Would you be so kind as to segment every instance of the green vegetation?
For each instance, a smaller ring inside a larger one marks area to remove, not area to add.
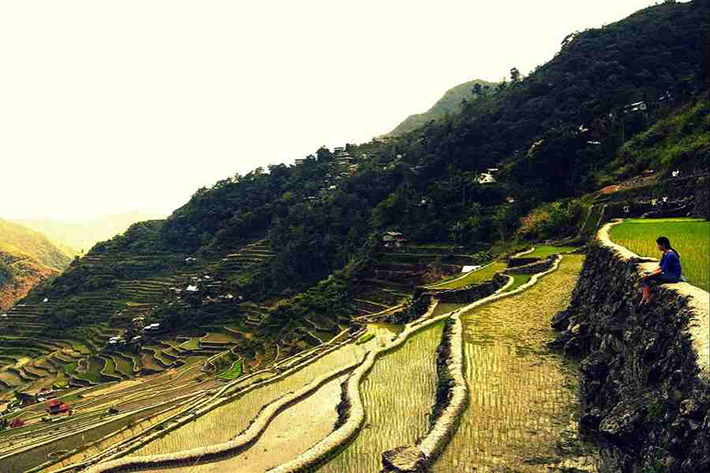
[[[468,274],[460,278],[442,284],[438,284],[430,287],[438,289],[454,289],[463,287],[474,284],[478,284],[486,281],[492,279],[495,274],[496,273],[506,268],[505,263],[499,262],[494,262],[489,265],[477,270],[469,272]]]
[[[670,239],[672,246],[680,253],[683,275],[688,282],[710,292],[710,222],[701,220],[687,219],[662,219],[656,220],[630,219],[619,225],[614,226],[611,231],[611,237],[614,242],[641,256],[660,258],[660,253],[656,245],[656,238],[660,236],[666,236]]]
[[[66,268],[71,261],[71,256],[65,253],[52,244],[45,235],[17,224],[0,219],[0,252],[5,252],[21,256],[30,257],[40,264],[58,270],[62,270]]]
[[[490,94],[498,84],[481,80],[473,80],[456,86],[449,90],[426,112],[409,116],[392,131],[387,135],[392,136],[401,136],[420,128],[430,121],[444,118],[447,114],[459,112],[465,107],[467,102],[476,100],[485,95]]]
[[[614,180],[630,177],[639,173],[645,169],[666,170],[680,169],[686,171],[692,171],[693,169],[710,167],[710,120],[708,113],[710,109],[710,102],[707,97],[702,96],[696,101],[692,101],[669,116],[658,121],[657,123],[625,143],[619,150],[616,159],[609,164],[605,172],[610,177],[608,182],[600,181],[600,184],[610,183]]]
[[[569,253],[578,249],[578,247],[566,246],[539,245],[535,247],[535,249],[532,253],[524,255],[524,257],[537,258],[546,258],[553,254],[562,254]]]
[[[376,335],[373,333],[367,333],[358,339],[357,344],[362,345],[360,344],[364,344],[371,340],[375,338]]]
[[[512,284],[507,290],[507,292],[513,291],[530,281],[533,275],[527,274],[516,274],[512,275],[514,279]]]
[[[243,371],[243,363],[241,359],[236,361],[224,372],[219,374],[219,378],[223,379],[230,380],[238,378],[242,375]]]
[[[318,470],[325,473],[337,472],[341,473],[354,472],[361,473],[381,471],[381,452],[403,445],[412,444],[428,431],[429,423],[429,414],[436,395],[436,387],[438,379],[436,364],[436,350],[441,340],[444,323],[440,322],[411,336],[404,344],[395,350],[382,355],[362,383],[361,390],[364,407],[367,413],[367,425],[346,449]]]

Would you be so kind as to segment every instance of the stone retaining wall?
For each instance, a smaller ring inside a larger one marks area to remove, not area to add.
[[[423,297],[436,298],[442,303],[470,303],[484,298],[493,294],[505,284],[508,279],[497,273],[491,280],[482,283],[469,285],[461,288],[453,289],[444,289],[440,290],[421,288],[423,292],[420,292],[415,298]]]
[[[508,259],[508,267],[511,268],[528,265],[536,262],[540,260],[540,258],[528,257],[512,257]]]
[[[562,332],[552,345],[581,360],[582,429],[604,441],[608,471],[631,472],[648,471],[674,473],[696,473],[710,470],[710,384],[708,380],[710,365],[710,330],[708,322],[708,308],[710,294],[686,283],[668,284],[655,287],[653,303],[639,307],[641,272],[658,266],[654,260],[641,257],[610,241],[609,230],[613,224],[607,224],[600,230],[596,241],[589,246],[586,261],[569,308],[555,316],[552,326]]]
[[[510,268],[504,270],[504,274],[512,275],[513,274],[533,274],[540,273],[546,271],[552,267],[555,263],[555,259],[554,255],[547,258],[542,260],[538,260],[529,264],[524,265]]]

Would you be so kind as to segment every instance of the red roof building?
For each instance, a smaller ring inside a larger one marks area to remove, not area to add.
[[[26,423],[22,420],[18,418],[15,418],[10,424],[10,428],[16,428],[23,427],[25,424]]]
[[[52,415],[68,412],[72,411],[70,406],[57,399],[52,399],[46,403],[47,408],[46,411]]]

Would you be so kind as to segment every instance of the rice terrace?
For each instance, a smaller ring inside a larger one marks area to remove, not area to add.
[[[43,6],[0,5],[9,51],[0,119],[9,130],[0,147],[12,167],[0,187],[0,473],[406,473],[710,473],[710,132],[707,47],[710,16],[709,0],[597,2],[493,2],[484,9],[471,2],[292,3],[172,2],[165,0],[115,4],[39,1]],[[422,113],[410,108],[437,95],[441,98]],[[315,150],[282,163],[300,149]],[[455,77],[467,81],[443,90]]]

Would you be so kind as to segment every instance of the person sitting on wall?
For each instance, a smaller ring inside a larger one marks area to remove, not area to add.
[[[651,288],[652,284],[676,283],[681,280],[681,274],[682,270],[679,253],[672,247],[668,238],[664,236],[661,236],[656,239],[658,249],[663,253],[658,268],[650,272],[645,272],[641,284],[643,291],[643,295],[640,306],[651,301]]]

